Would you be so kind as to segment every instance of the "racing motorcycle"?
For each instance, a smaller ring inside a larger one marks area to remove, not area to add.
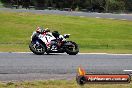
[[[42,33],[33,32],[32,36],[31,37],[31,43],[29,45],[30,50],[35,54],[38,55],[42,55],[46,53],[48,54],[53,53],[65,53],[65,52],[70,55],[74,55],[78,54],[79,50],[79,48],[77,44],[75,42],[71,41],[67,41],[66,38],[69,38],[70,34],[66,34],[62,35],[62,38],[64,39],[56,39],[52,34],[51,35],[49,31],[46,31]],[[56,46],[56,47],[54,50],[53,47],[54,45],[51,46],[51,42],[55,42]]]

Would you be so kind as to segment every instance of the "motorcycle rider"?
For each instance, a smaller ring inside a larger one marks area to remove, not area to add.
[[[52,34],[56,39],[51,41],[52,48],[50,49],[53,50],[51,49],[56,50],[59,45],[60,47],[60,42],[65,41],[66,40],[63,35],[62,35],[57,31],[53,31]]]
[[[36,32],[41,34],[46,33],[51,31],[47,28],[45,29],[44,29],[41,27],[37,27]]]
[[[46,44],[48,48],[48,49],[56,51],[54,50],[58,50],[57,49],[59,45],[59,42],[67,40],[62,36],[64,35],[60,35],[58,31],[49,32],[51,31],[47,28],[45,29],[44,29],[41,27],[37,27],[36,31],[37,33],[50,35],[51,37],[55,37],[49,42],[51,43]]]

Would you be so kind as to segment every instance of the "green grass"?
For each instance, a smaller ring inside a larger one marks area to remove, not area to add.
[[[47,81],[40,81],[26,82],[12,82],[4,83],[0,83],[0,88],[132,88],[132,83],[128,84],[87,84],[83,86],[78,85],[75,80],[73,81],[69,80],[71,81],[67,80],[51,80]]]
[[[61,34],[65,33],[69,33],[71,34],[71,38],[68,40],[72,40],[78,43],[80,48],[81,52],[99,52],[118,53],[132,53],[132,21],[123,21],[119,20],[101,19],[92,18],[80,17],[68,16],[56,15],[49,15],[43,14],[45,15],[40,14],[24,13],[3,12],[1,10],[0,15],[0,51],[5,51],[9,52],[14,51],[29,51],[28,46],[28,45],[30,41],[30,36],[37,26],[47,27],[51,29],[51,31],[56,30],[60,31]]]

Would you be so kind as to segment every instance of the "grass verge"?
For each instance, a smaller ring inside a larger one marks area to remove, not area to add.
[[[74,81],[60,80],[51,80],[47,81],[40,81],[26,82],[12,82],[4,83],[0,83],[0,88],[132,88],[132,83],[128,84],[87,84],[83,86],[78,85],[74,79]]]
[[[71,40],[72,40],[78,43],[80,48],[81,52],[97,52],[119,53],[132,53],[132,28],[131,30],[132,25],[132,21],[123,21],[119,20],[101,19],[92,18],[80,17],[68,16],[56,15],[37,14],[27,13],[20,13],[6,12],[0,11],[0,25],[1,23],[0,30],[0,51],[8,52],[17,51],[25,51],[23,52],[29,51],[28,46],[28,45],[30,41],[30,36],[37,26],[47,27],[51,29],[51,31],[56,30],[60,31],[61,34],[66,33],[70,33],[71,35],[70,41]]]

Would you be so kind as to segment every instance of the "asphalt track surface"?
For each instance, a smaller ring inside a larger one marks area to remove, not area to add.
[[[71,79],[75,78],[77,70],[78,67],[80,66],[84,68],[88,73],[97,73],[102,74],[100,73],[107,74],[115,73],[120,74],[127,73],[131,74],[132,72],[132,71],[126,72],[122,71],[125,70],[132,70],[132,55],[128,55],[104,54],[80,54],[73,56],[72,56],[65,54],[60,54],[42,55],[35,55],[32,53],[0,53],[0,81],[14,81],[33,80],[40,80],[59,79]]]
[[[111,19],[125,20],[132,20],[132,14],[118,14],[104,13],[100,13],[92,12],[94,13],[88,12],[79,12],[71,11],[73,12],[68,11],[64,11],[54,10],[34,10],[20,9],[14,9],[4,8],[0,8],[1,11],[6,11],[11,12],[9,11],[14,12],[28,12],[38,14],[56,14],[69,16],[73,16],[86,17],[101,18],[105,18],[109,19],[113,20]]]

